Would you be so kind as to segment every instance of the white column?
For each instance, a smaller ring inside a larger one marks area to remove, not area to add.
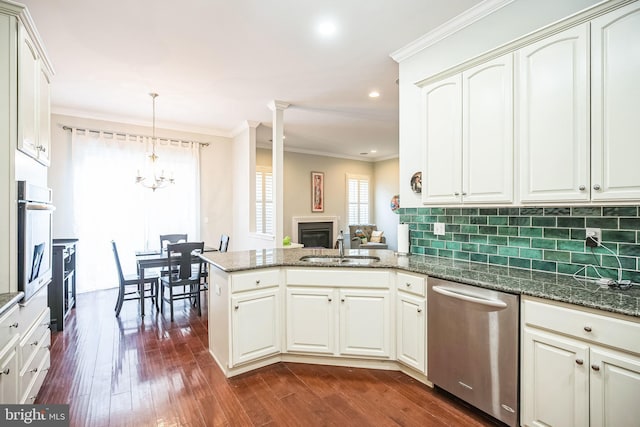
[[[284,197],[283,190],[284,176],[283,153],[284,153],[283,142],[284,138],[283,111],[291,104],[280,101],[274,100],[267,105],[273,111],[273,120],[272,127],[273,131],[272,142],[272,164],[273,186],[273,206],[275,243],[275,247],[281,247],[284,235]]]

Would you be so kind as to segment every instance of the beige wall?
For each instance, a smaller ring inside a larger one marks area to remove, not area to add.
[[[397,250],[397,226],[399,222],[399,215],[390,209],[392,196],[399,194],[399,159],[395,158],[389,160],[381,161],[374,164],[375,177],[374,186],[375,201],[374,205],[375,219],[378,229],[383,231],[389,249]],[[410,186],[409,182],[400,184]],[[400,206],[402,206],[402,200],[400,200]]]
[[[284,234],[296,238],[297,230],[292,230],[292,216],[337,216],[339,220],[338,228],[348,233],[346,197],[346,174],[365,175],[370,176],[372,187],[372,203],[371,222],[379,224],[379,229],[384,230],[390,243],[395,249],[397,222],[397,216],[389,208],[389,203],[392,196],[398,193],[398,158],[377,163],[314,155],[289,152],[284,152]],[[325,209],[323,213],[312,213],[311,208],[311,171],[325,172]],[[256,162],[258,166],[271,166],[271,149],[257,149]]]
[[[221,233],[229,234],[232,227],[233,216],[231,207],[232,189],[230,180],[231,172],[231,139],[223,137],[163,129],[158,129],[156,133],[164,137],[209,142],[209,146],[201,150],[201,184],[200,237],[208,245],[217,247]],[[149,135],[153,132],[149,127],[53,114],[51,121],[51,165],[48,172],[48,182],[53,191],[55,208],[53,238],[74,237],[73,221],[73,205],[70,176],[71,166],[71,139],[70,132],[63,130],[63,125],[74,127]],[[114,173],[119,173],[116,165],[114,165]]]

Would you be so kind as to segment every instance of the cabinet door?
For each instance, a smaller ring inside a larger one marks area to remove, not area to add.
[[[390,295],[388,290],[345,290],[340,290],[340,353],[348,355],[390,357],[391,353],[391,345],[390,334],[392,322],[390,315]]]
[[[509,54],[462,72],[463,96],[462,127],[463,131],[462,142],[462,174],[463,178],[462,193],[463,202],[481,203],[508,202],[513,200],[513,56]]]
[[[461,199],[461,127],[461,107],[462,103],[461,76],[457,75],[450,78],[437,82],[422,89],[422,118],[423,122],[422,131],[424,142],[425,168],[423,172],[422,198],[424,203],[434,204],[445,203],[459,203]]]
[[[39,67],[39,59],[35,46],[27,34],[24,28],[20,25],[19,34],[18,89],[18,149],[35,158],[38,158],[37,121],[37,106],[36,102],[38,77],[40,72]]]
[[[589,135],[588,24],[584,24],[542,40],[516,52],[518,67],[518,88],[517,92],[519,153],[520,199],[524,202],[557,201],[588,201],[590,197],[589,166]]]
[[[589,350],[587,345],[577,341],[525,328],[523,339],[521,398],[522,407],[521,424],[527,426],[589,426]]]
[[[287,315],[286,319],[287,327],[287,350],[328,354],[333,354],[335,350],[335,333],[337,313],[335,309],[336,303],[333,289],[304,289],[288,288],[287,293]]]
[[[640,109],[640,21],[640,4],[636,2],[593,20],[591,25],[592,39],[591,49],[592,101],[592,200],[619,200],[640,199],[640,168],[637,163],[640,158],[640,144],[637,139],[640,134],[640,121],[637,116]]]
[[[397,359],[402,362],[421,372],[425,373],[426,369],[425,363],[426,357],[426,322],[425,299],[399,292],[397,298],[397,304],[396,319]]]
[[[38,160],[42,163],[48,166],[50,163],[50,77],[40,61],[38,89],[38,141],[37,145],[38,153]]]
[[[279,313],[279,288],[273,288],[262,291],[255,291],[233,296],[231,300],[232,306],[232,323],[231,327],[232,337],[232,366],[280,352]]]
[[[640,406],[636,400],[640,394],[640,359],[630,355],[599,348],[591,348],[590,357],[591,372],[590,381],[590,404],[591,426],[629,426],[636,425],[640,419]]]

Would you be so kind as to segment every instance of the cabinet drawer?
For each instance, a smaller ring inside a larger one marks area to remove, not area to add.
[[[37,372],[28,372],[19,379],[20,383],[21,395],[20,404],[33,404],[37,397],[39,391],[42,385],[50,367],[50,355],[48,351],[43,356],[36,358],[41,362],[37,366]]]
[[[535,301],[524,300],[524,321],[527,325],[550,330],[559,333],[585,340],[635,353],[640,355],[640,322],[636,323],[632,321],[625,320],[562,306],[543,303]]]
[[[0,317],[0,350],[14,337],[18,335],[19,322],[19,318],[18,305],[16,304],[6,312]]]
[[[325,268],[321,269],[291,269],[287,271],[287,285],[317,286],[354,287],[364,287],[389,288],[389,272],[384,270],[362,269],[336,269]]]
[[[261,270],[242,273],[234,273],[231,277],[231,293],[274,287],[279,285],[279,270]]]
[[[425,278],[421,276],[417,276],[404,273],[397,273],[397,289],[406,292],[421,296],[426,296]]]
[[[48,304],[48,286],[43,286],[40,290],[27,301],[19,304],[19,322],[18,331],[21,336],[27,334],[31,326],[35,321],[35,319],[39,318],[44,311],[47,310]]]
[[[49,309],[47,308],[27,334],[21,339],[18,350],[19,354],[19,360],[21,373],[27,369],[27,366],[31,364],[34,358],[34,354],[44,347],[46,352],[48,352],[50,344],[50,333],[49,326],[50,318]]]

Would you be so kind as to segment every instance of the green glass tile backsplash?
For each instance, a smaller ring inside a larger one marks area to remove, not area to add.
[[[409,224],[411,252],[483,263],[567,274],[572,274],[589,264],[597,268],[587,268],[587,274],[592,277],[600,276],[616,278],[617,260],[604,247],[592,248],[585,245],[585,227],[602,228],[602,244],[619,256],[623,270],[623,278],[640,282],[640,206],[602,207],[584,207],[468,208],[399,208],[400,222]],[[436,236],[433,232],[433,222],[445,222],[445,236]]]

